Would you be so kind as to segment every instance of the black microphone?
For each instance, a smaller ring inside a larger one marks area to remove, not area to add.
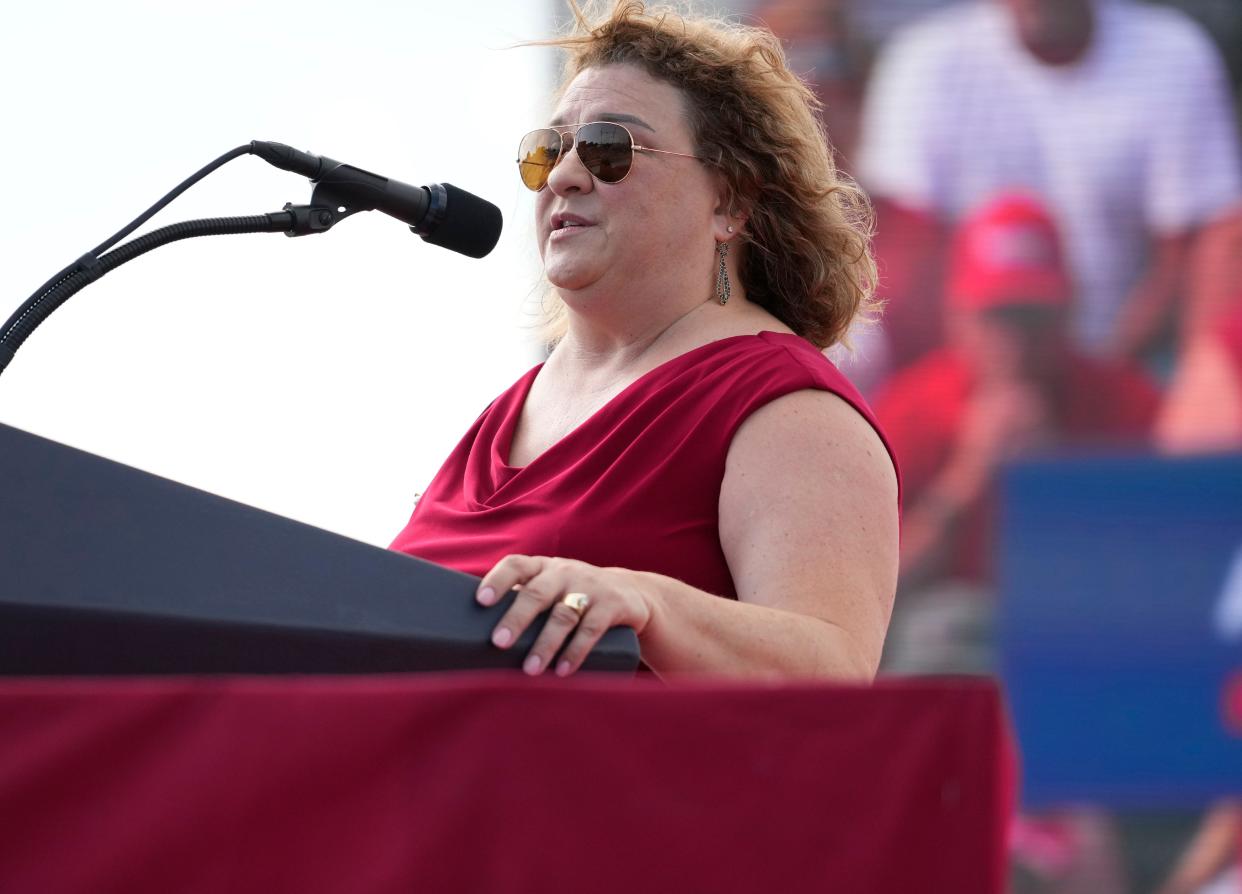
[[[409,225],[411,230],[428,242],[477,259],[487,255],[498,242],[503,223],[500,210],[492,203],[447,183],[417,187],[276,142],[251,141],[250,151],[274,166],[306,177],[317,184],[313,200],[347,209],[342,215],[364,210],[378,210]]]

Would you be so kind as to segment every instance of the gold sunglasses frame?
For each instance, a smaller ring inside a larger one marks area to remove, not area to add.
[[[564,145],[566,135],[574,137],[572,149],[574,153],[578,152],[577,132],[583,127],[595,124],[604,124],[622,129],[629,137],[631,152],[631,162],[624,175],[616,181],[604,181],[588,169],[579,154],[579,161],[594,181],[607,185],[614,185],[624,182],[633,168],[633,152],[647,152],[689,158],[703,162],[708,161],[700,156],[643,146],[636,142],[632,132],[622,123],[611,121],[592,121],[566,125],[556,125],[535,129],[526,133],[519,142],[519,152],[526,139],[534,134],[550,130],[558,134],[560,145],[556,161],[549,167],[543,183],[536,189],[532,189],[518,172],[524,186],[536,193],[541,192],[546,187],[552,172],[566,156]],[[520,166],[524,164],[534,164],[519,157],[516,162]]]

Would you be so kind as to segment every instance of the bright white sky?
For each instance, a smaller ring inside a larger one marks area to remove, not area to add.
[[[413,500],[485,404],[539,359],[532,312],[540,276],[532,232],[533,195],[519,185],[513,162],[520,135],[545,120],[556,59],[553,50],[505,47],[551,33],[552,0],[475,0],[469,3],[355,2],[56,2],[52,0],[9,7],[0,52],[7,212],[0,221],[4,319],[46,278],[117,230],[201,165],[251,138],[279,141],[414,184],[448,181],[498,204],[506,221],[498,249],[480,261],[424,244],[401,224],[376,212],[355,215],[324,235],[292,239],[273,233],[178,242],[129,263],[70,299],[26,343],[0,380],[0,421],[253,505],[382,546],[405,524]],[[142,230],[192,218],[262,213],[310,200],[309,182],[246,155],[200,183]]]

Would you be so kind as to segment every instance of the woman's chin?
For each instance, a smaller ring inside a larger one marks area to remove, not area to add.
[[[545,269],[545,274],[550,284],[561,292],[578,292],[590,288],[598,279],[596,272],[592,270],[577,268],[564,268],[550,267]]]

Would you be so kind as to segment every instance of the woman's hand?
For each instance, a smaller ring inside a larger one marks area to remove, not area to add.
[[[540,614],[551,608],[549,618],[522,666],[526,674],[537,675],[546,670],[571,634],[554,672],[560,677],[574,673],[607,630],[615,626],[631,626],[640,637],[654,616],[653,575],[619,568],[601,568],[576,560],[509,554],[485,575],[475,597],[483,605],[493,605],[507,591],[517,589],[519,594],[492,633],[492,643],[499,648],[508,649]]]

